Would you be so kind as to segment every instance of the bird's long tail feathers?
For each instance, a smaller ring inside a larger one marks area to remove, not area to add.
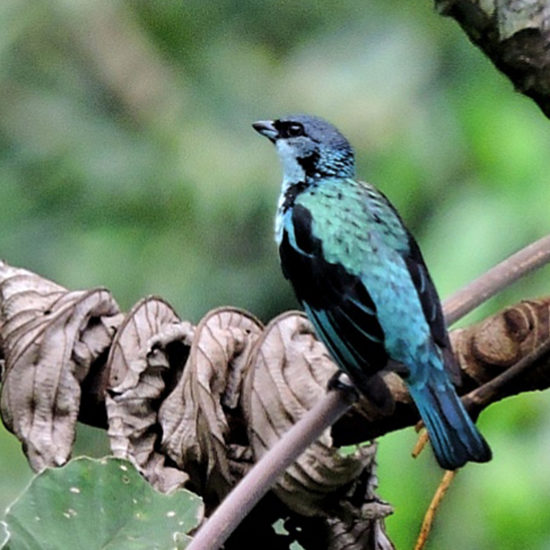
[[[424,422],[437,460],[441,467],[448,470],[453,470],[462,466],[468,461],[485,462],[491,460],[491,450],[466,411],[462,403],[450,381],[446,380],[429,380],[420,387],[409,386],[409,390]]]

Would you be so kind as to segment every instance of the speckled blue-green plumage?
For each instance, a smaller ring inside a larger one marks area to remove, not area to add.
[[[324,242],[326,261],[343,263],[358,276],[365,270],[364,259],[366,254],[372,254],[374,248],[381,244],[384,249],[390,249],[399,253],[405,253],[409,251],[408,234],[400,218],[384,196],[370,184],[350,178],[330,178],[312,186],[296,198],[295,204],[301,204],[311,212],[313,219],[313,232]]]
[[[341,264],[352,275],[359,277],[376,306],[377,318],[384,332],[386,350],[391,358],[408,366],[413,377],[419,354],[429,355],[430,330],[422,311],[420,300],[403,257],[409,253],[409,236],[400,219],[383,195],[370,185],[350,178],[328,180],[311,188],[297,197],[295,204],[307,208],[312,218],[312,232],[322,243],[324,261],[333,264]],[[292,229],[289,223],[286,229]]]
[[[376,374],[392,360],[403,377],[427,427],[436,457],[441,465],[449,470],[459,467],[469,460],[483,461],[490,460],[490,449],[464,409],[451,381],[457,374],[439,300],[417,244],[386,197],[372,186],[356,179],[353,153],[347,141],[335,128],[320,119],[302,114],[282,120],[256,123],[255,128],[275,144],[284,166],[283,188],[276,219],[276,233],[283,271],[321,338],[342,370],[348,373],[360,390],[382,407],[388,397],[387,389]]]

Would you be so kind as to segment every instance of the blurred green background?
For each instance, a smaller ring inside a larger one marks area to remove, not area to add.
[[[350,139],[357,151],[360,175],[382,188],[397,206],[420,243],[443,298],[514,251],[550,230],[550,128],[536,106],[513,89],[454,23],[435,14],[429,1],[370,0],[278,2],[231,1],[2,0],[0,7],[0,256],[12,264],[33,270],[69,288],[108,286],[124,310],[146,294],[159,294],[172,303],[182,317],[196,322],[209,308],[227,304],[243,307],[265,320],[297,304],[281,274],[271,231],[281,172],[273,148],[251,130],[251,121],[296,112],[311,112],[333,121]],[[439,514],[429,548],[478,549],[548,549],[550,545],[550,397],[531,393],[489,408],[479,421],[496,457],[489,466],[471,465],[461,471]],[[422,517],[441,475],[429,453],[414,462],[410,457],[415,432],[408,430],[382,438],[379,457],[380,495],[396,506],[387,528],[399,549],[412,547]],[[5,507],[22,489],[31,475],[16,440],[2,428],[0,463],[0,508]],[[466,319],[469,323],[521,298],[550,294],[547,269],[513,287]],[[80,427],[77,452],[106,453],[105,433]]]

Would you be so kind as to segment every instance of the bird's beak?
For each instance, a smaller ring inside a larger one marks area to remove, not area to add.
[[[258,121],[252,124],[253,127],[257,132],[266,137],[274,144],[278,136],[278,132],[274,125],[274,121],[266,120],[264,121]]]

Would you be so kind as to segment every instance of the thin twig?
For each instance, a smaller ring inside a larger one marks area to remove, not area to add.
[[[447,324],[451,325],[490,298],[520,278],[550,262],[550,234],[532,243],[506,259],[455,293],[444,302],[444,313]]]
[[[411,454],[413,458],[417,458],[421,453],[424,449],[429,440],[427,431],[425,429],[419,436],[415,445],[411,453]]]
[[[328,391],[324,398],[301,418],[284,436],[250,471],[236,486],[197,533],[188,547],[188,550],[215,550],[220,547],[254,506],[267,492],[279,477],[320,434],[347,411],[355,399],[355,393],[342,390]],[[454,294],[444,302],[443,307],[447,323],[452,324],[495,294],[530,272],[550,262],[550,235],[533,243],[511,256],[465,287]],[[444,495],[446,488],[438,498],[438,503]]]
[[[442,480],[435,493],[424,517],[421,528],[414,550],[422,550],[426,543],[432,527],[436,512],[455,476],[456,476],[457,470],[452,471],[445,471]]]

